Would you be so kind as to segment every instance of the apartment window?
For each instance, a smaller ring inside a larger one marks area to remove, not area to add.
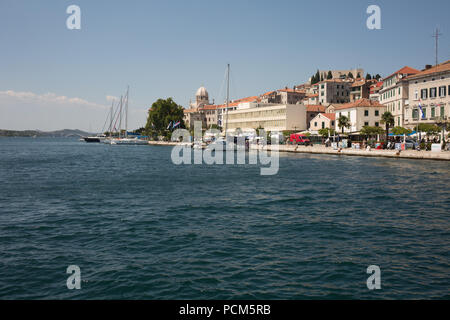
[[[326,128],[325,127],[325,122],[322,122],[322,129]]]
[[[435,107],[431,107],[431,117],[434,118],[435,116]]]
[[[364,126],[368,126],[369,124],[369,122],[364,122]]]
[[[335,121],[332,121],[331,124],[334,128],[335,125]]]
[[[418,119],[419,115],[418,109],[413,109],[412,112],[412,118],[416,120]]]
[[[375,110],[375,116],[379,116],[379,110]]]
[[[317,122],[314,122],[314,126],[317,127]]]
[[[414,99],[417,100],[418,100],[418,90],[416,89],[414,93]]]
[[[400,96],[401,92],[401,88],[398,88],[398,93]]]
[[[379,127],[379,122],[375,122],[375,126],[378,127]]]
[[[400,117],[398,117],[397,120],[397,125],[400,126]]]
[[[321,87],[321,89],[324,89],[324,84],[322,84]]]
[[[440,109],[440,117],[443,118],[445,114],[444,113],[444,106],[441,106]]]
[[[402,103],[398,102],[398,111],[402,110],[401,109],[401,104]]]
[[[369,116],[369,111],[367,110],[364,111],[364,115],[365,117]]]
[[[428,90],[426,89],[422,89],[421,92],[421,99],[427,99],[428,97]]]
[[[441,86],[439,89],[439,96],[441,97],[445,97],[446,95],[446,88],[445,86]]]
[[[427,109],[426,108],[422,108],[423,112],[423,118],[426,118],[427,117],[426,114]]]
[[[435,86],[434,88],[430,88],[430,98],[436,98],[437,89]]]

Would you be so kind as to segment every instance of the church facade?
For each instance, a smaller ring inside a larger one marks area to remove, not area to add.
[[[208,92],[205,87],[201,86],[196,93],[195,101],[189,103],[189,109],[184,109],[184,121],[187,128],[192,129],[195,121],[202,121],[202,128],[209,128],[213,125],[217,125],[218,121],[218,106],[211,104],[209,100],[209,96]]]

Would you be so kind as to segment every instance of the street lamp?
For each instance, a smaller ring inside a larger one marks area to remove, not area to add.
[[[441,116],[437,118],[436,125],[442,129],[441,134],[441,149],[444,141],[445,131],[446,130],[448,130],[449,126],[449,120],[446,116],[442,116],[441,114]]]

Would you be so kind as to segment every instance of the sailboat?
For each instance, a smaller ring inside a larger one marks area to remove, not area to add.
[[[148,145],[148,141],[135,137],[130,138],[128,135],[128,112],[129,90],[128,86],[125,97],[121,97],[120,102],[116,111],[117,117],[115,117],[114,110],[111,106],[110,117],[110,124],[109,137],[104,140],[104,143],[114,145]],[[118,130],[118,137],[113,137],[113,133],[112,133],[115,129],[115,124],[113,125],[114,120],[119,121]],[[125,109],[125,125],[124,136],[122,136],[122,125],[123,109]]]

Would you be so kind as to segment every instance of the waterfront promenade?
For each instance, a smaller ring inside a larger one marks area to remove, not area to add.
[[[402,151],[392,150],[379,150],[373,149],[369,150],[363,149],[353,149],[349,148],[336,150],[330,147],[326,147],[322,145],[305,146],[289,145],[279,145],[278,148],[280,152],[306,153],[315,154],[328,154],[341,155],[354,156],[377,157],[399,158],[416,159],[443,160],[450,161],[450,151],[445,151],[437,152],[409,150]],[[263,146],[252,145],[251,149],[260,149],[271,150],[273,146],[269,145],[262,147]]]
[[[336,150],[330,147],[326,147],[322,145],[304,146],[298,145],[279,145],[279,152],[303,153],[318,154],[328,154],[339,155],[354,156],[377,157],[397,158],[414,159],[441,160],[446,161],[450,161],[450,151],[433,152],[429,151],[425,151],[407,150],[403,151],[391,150],[379,150],[373,149],[369,150],[363,149],[353,149],[349,148]],[[178,144],[177,142],[153,141],[149,141],[149,145],[174,146]],[[251,145],[251,149],[255,149],[273,150],[271,145],[264,146],[258,145]]]

